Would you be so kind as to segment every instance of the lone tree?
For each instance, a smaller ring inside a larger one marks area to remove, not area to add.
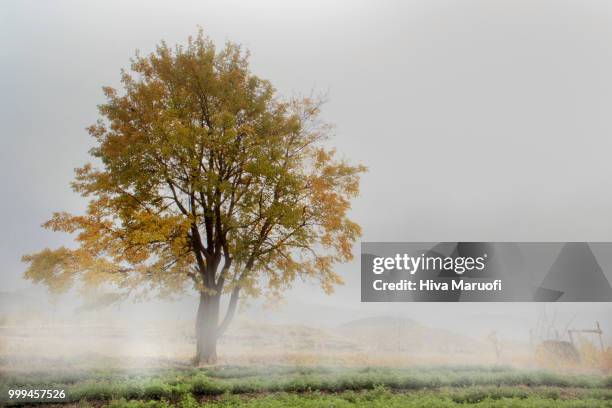
[[[109,285],[125,294],[171,294],[193,287],[200,295],[196,321],[197,363],[214,364],[217,359],[216,344],[234,316],[240,298],[261,294],[279,295],[297,276],[317,279],[328,294],[342,280],[333,270],[334,264],[352,259],[352,245],[360,233],[360,227],[347,218],[351,198],[356,197],[363,166],[352,166],[334,157],[334,151],[321,145],[329,133],[329,126],[318,119],[320,102],[309,98],[284,101],[275,96],[273,85],[249,72],[248,54],[230,42],[220,52],[201,32],[185,46],[168,47],[163,41],[150,56],[133,58],[130,72],[122,72],[123,94],[110,87],[103,88],[108,101],[99,107],[101,119],[87,130],[96,141],[91,153],[99,165],[86,164],[77,170],[72,188],[90,201],[84,216],[58,212],[42,226],[50,230],[76,233],[77,248],[46,249],[23,257],[28,266],[24,276],[31,281],[45,283],[51,291],[62,292],[74,286],[92,288]],[[221,296],[230,296],[225,310],[221,310]]]

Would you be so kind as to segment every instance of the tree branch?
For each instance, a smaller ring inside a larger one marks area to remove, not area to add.
[[[227,310],[224,318],[219,326],[217,330],[217,338],[220,338],[224,333],[231,322],[235,314],[237,307],[239,296],[240,286],[236,285],[232,291]]]

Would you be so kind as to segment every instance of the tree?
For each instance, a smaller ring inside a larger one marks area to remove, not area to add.
[[[312,98],[281,100],[270,83],[249,72],[248,53],[230,42],[220,51],[201,32],[185,46],[168,47],[163,41],[150,56],[133,58],[130,72],[122,72],[123,94],[110,87],[103,88],[108,102],[99,106],[101,119],[87,130],[96,141],[91,153],[98,165],[87,164],[75,170],[74,190],[89,199],[85,215],[55,213],[42,227],[75,234],[76,248],[47,249],[22,257],[27,264],[26,279],[46,284],[51,291],[62,292],[74,286],[96,288],[109,285],[127,295],[172,294],[194,287],[200,298],[196,321],[197,363],[214,365],[217,357],[216,344],[235,314],[239,299],[264,293],[278,297],[296,277],[316,278],[327,293],[342,280],[333,270],[334,264],[352,259],[352,245],[360,234],[360,227],[347,217],[351,199],[358,194],[359,176],[366,169],[335,158],[334,150],[323,145],[329,134],[330,126],[318,119],[320,102]],[[221,310],[221,295],[230,296],[225,310]]]

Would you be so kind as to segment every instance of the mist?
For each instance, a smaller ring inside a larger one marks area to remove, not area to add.
[[[0,170],[4,199],[0,201],[0,262],[0,360],[5,366],[95,364],[97,358],[121,365],[188,364],[193,352],[196,294],[188,292],[174,300],[151,300],[91,306],[75,291],[56,297],[23,279],[22,255],[42,248],[74,245],[72,237],[44,230],[39,226],[55,211],[83,212],[86,202],[69,189],[74,169],[87,161],[92,142],[84,129],[97,120],[96,105],[103,102],[102,85],[119,86],[120,68],[127,68],[135,50],[150,53],[158,42],[183,43],[201,27],[219,45],[230,39],[251,50],[252,71],[273,83],[280,95],[309,94],[312,90],[329,95],[322,115],[337,126],[331,143],[344,158],[369,166],[350,216],[362,225],[364,241],[612,241],[612,190],[610,186],[612,135],[612,47],[612,5],[602,1],[407,1],[315,1],[292,3],[271,0],[245,4],[232,1],[138,2],[60,2],[8,1],[0,18],[4,33],[0,40],[0,127]],[[545,339],[567,339],[567,328],[591,329],[599,321],[607,347],[612,343],[612,306],[608,303],[537,304],[533,303],[364,303],[360,302],[358,244],[354,261],[337,267],[345,283],[328,296],[313,282],[297,280],[280,303],[269,304],[263,299],[248,300],[219,346],[221,362],[234,364],[276,362],[325,364],[514,363],[529,365],[534,346]],[[501,355],[496,355],[491,335],[504,345]]]

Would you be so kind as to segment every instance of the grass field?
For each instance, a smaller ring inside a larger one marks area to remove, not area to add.
[[[226,366],[217,368],[203,369],[186,367],[148,371],[107,369],[81,371],[67,370],[25,371],[3,375],[1,382],[2,395],[6,396],[9,389],[53,388],[66,390],[66,401],[53,406],[164,407],[168,406],[189,407],[208,406],[291,407],[448,407],[469,405],[479,407],[612,407],[612,377],[583,374],[566,374],[492,366],[451,366],[398,368],[346,368],[271,366],[265,367],[243,366]],[[24,404],[13,401],[9,405]]]
[[[498,357],[486,339],[474,339],[409,321],[399,321],[391,319],[359,320],[343,326],[319,329],[305,326],[242,323],[234,325],[220,345],[223,351],[219,366],[212,368],[196,368],[191,363],[195,347],[191,322],[144,322],[138,325],[116,322],[111,325],[99,321],[94,325],[89,317],[79,324],[56,322],[52,324],[30,320],[26,323],[15,320],[0,327],[0,405],[22,406],[35,404],[30,400],[7,400],[8,390],[65,389],[66,400],[45,401],[44,408],[89,407],[152,407],[313,407],[452,407],[457,406],[496,407],[612,407],[612,348],[602,353],[596,345],[577,341],[581,362],[571,363],[555,355],[542,354],[528,344],[503,342],[503,353]]]

